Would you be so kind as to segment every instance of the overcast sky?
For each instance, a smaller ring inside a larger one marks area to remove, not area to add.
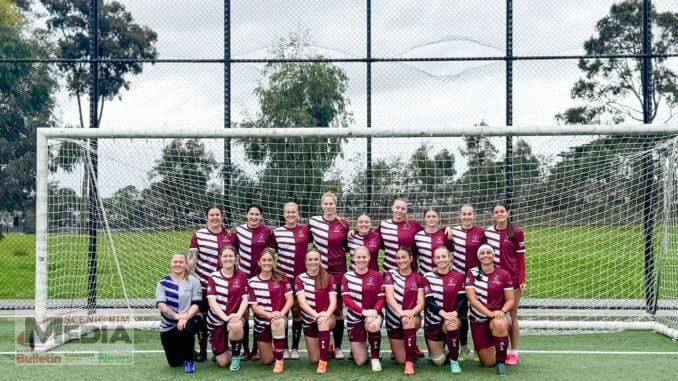
[[[473,62],[373,63],[372,92],[372,126],[424,126],[473,125],[483,120],[490,125],[505,125],[505,63],[501,61],[477,61]],[[480,1],[474,0],[424,1],[418,0],[376,1],[372,2],[372,57],[444,57],[505,56],[505,0]],[[267,58],[273,42],[295,30],[309,30],[316,51],[333,58],[362,58],[366,55],[365,2],[357,0],[313,0],[307,1],[231,0],[232,58]],[[223,64],[157,64],[144,66],[144,73],[131,79],[131,89],[122,93],[122,99],[106,103],[101,128],[189,127],[198,129],[223,125]],[[208,0],[181,0],[151,1],[125,0],[124,4],[137,23],[148,26],[158,33],[159,58],[223,58],[224,12],[223,2]],[[611,0],[514,1],[514,54],[518,56],[583,54],[583,42],[593,35],[595,22],[609,12]],[[575,61],[519,61],[514,64],[514,125],[553,124],[555,114],[575,104],[569,97],[570,88],[579,75]],[[232,66],[233,121],[238,122],[257,113],[257,100],[252,92],[261,79],[262,65],[238,64]],[[349,76],[349,97],[355,126],[366,126],[366,71],[363,63],[339,64]],[[145,169],[159,156],[159,150],[144,157],[117,157],[118,162],[137,167],[138,171],[127,180],[116,179],[110,186],[113,191],[121,181],[140,186],[148,181]],[[77,103],[62,92],[59,96],[58,115],[64,125],[78,123]],[[676,1],[654,1],[660,11],[678,9]],[[384,147],[376,147],[376,157],[396,152]],[[411,150],[417,146],[400,144]],[[221,147],[213,146],[216,156]],[[674,59],[672,65],[678,67],[678,60]],[[106,155],[105,145],[100,153]]]

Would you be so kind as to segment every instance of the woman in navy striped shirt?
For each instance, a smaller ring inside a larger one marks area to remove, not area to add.
[[[195,341],[195,336],[198,324],[196,316],[202,297],[202,292],[199,280],[194,276],[189,275],[187,268],[188,259],[184,253],[177,253],[172,256],[170,264],[171,273],[162,278],[156,285],[156,304],[161,314],[161,323],[160,330],[161,342],[169,365],[173,367],[183,366],[185,373],[195,373],[195,368],[193,362],[193,352]]]

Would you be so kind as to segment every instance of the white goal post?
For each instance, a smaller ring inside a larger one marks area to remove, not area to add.
[[[527,288],[521,304],[521,329],[538,332],[569,333],[627,329],[651,329],[678,340],[678,125],[546,125],[542,126],[461,126],[394,128],[238,128],[62,129],[40,128],[37,135],[35,316],[38,322],[65,312],[81,311],[85,316],[128,315],[130,326],[151,327],[159,321],[153,298],[155,282],[168,271],[169,255],[175,251],[187,251],[191,234],[205,222],[202,208],[215,201],[226,204],[230,228],[243,223],[244,208],[251,203],[263,205],[266,225],[278,227],[281,202],[302,199],[302,223],[319,212],[319,195],[330,190],[338,195],[338,212],[354,223],[360,212],[370,213],[374,227],[390,213],[390,204],[396,196],[407,198],[410,216],[421,221],[424,208],[438,208],[444,225],[458,225],[458,209],[467,202],[476,205],[477,225],[492,224],[490,210],[493,202],[509,198],[513,222],[526,232]],[[95,247],[88,247],[88,209],[94,201],[96,213]],[[86,198],[89,177],[95,178],[96,197]],[[506,137],[511,137],[513,152],[506,160]],[[106,325],[93,319],[90,329]],[[94,269],[87,256],[96,258]]]

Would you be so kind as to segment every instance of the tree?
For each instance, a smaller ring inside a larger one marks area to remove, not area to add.
[[[51,114],[54,103],[53,95],[56,89],[56,85],[48,66],[44,64],[25,62],[0,63],[0,210],[24,215],[33,208],[34,201],[36,169],[35,144],[36,140],[35,129],[39,126],[49,126],[54,124]],[[23,8],[18,8],[11,0],[0,0],[0,57],[8,59],[47,58],[51,51],[51,46],[47,41],[44,33],[29,28],[22,13]]]
[[[349,101],[346,97],[348,78],[344,70],[334,64],[323,62],[275,62],[267,64],[264,71],[265,79],[254,91],[262,108],[256,119],[243,123],[242,127],[272,128],[277,127],[347,127],[352,116],[347,109]],[[263,205],[265,214],[278,215],[283,202],[294,200],[300,204],[303,213],[313,212],[319,209],[319,199],[322,192],[322,181],[336,159],[342,152],[340,138],[268,138],[264,139],[248,139],[243,141],[247,158],[254,163],[263,167],[259,179],[263,193],[269,196],[269,201]],[[299,32],[279,40],[272,50],[276,57],[282,59],[323,59],[320,55],[313,53],[309,47],[310,41],[308,34]]]
[[[571,91],[571,98],[581,100],[585,104],[570,108],[555,116],[557,120],[569,124],[621,123],[627,120],[643,121],[643,97],[641,76],[642,70],[642,58],[631,58],[591,59],[581,58],[578,65],[584,76],[575,83]],[[626,0],[611,6],[609,14],[598,21],[595,28],[598,33],[583,44],[587,55],[597,55],[620,54],[639,55],[643,53],[642,45],[643,5],[642,0]],[[654,120],[661,108],[667,108],[667,118],[662,122],[667,123],[673,116],[678,104],[678,77],[675,71],[671,70],[665,57],[653,57],[652,62],[652,99],[654,107],[650,120]],[[654,54],[678,54],[678,13],[666,12],[658,13],[653,6],[651,13],[653,35],[652,50]]]
[[[163,150],[162,155],[154,167],[148,174],[153,183],[150,189],[142,191],[142,198],[150,202],[148,213],[160,216],[167,217],[164,221],[172,223],[176,227],[186,226],[185,221],[192,219],[192,213],[202,210],[207,206],[206,195],[208,191],[208,181],[218,166],[212,154],[206,151],[203,143],[198,139],[192,139],[184,141],[175,138]]]
[[[503,170],[503,162],[497,159],[497,155],[498,151],[489,138],[482,136],[468,136],[464,137],[465,149],[460,149],[461,156],[466,159],[467,169],[462,176],[458,179],[457,183],[463,202],[472,203],[478,209],[485,209],[491,207],[492,204],[503,197],[504,193],[505,180]],[[487,126],[487,124],[482,120],[478,126]]]
[[[131,15],[118,1],[103,2],[99,4],[100,17],[99,26],[100,39],[99,58],[106,59],[152,60],[158,57],[155,44],[157,40],[157,33],[147,27],[136,24]],[[85,60],[90,58],[90,45],[91,37],[88,29],[90,17],[90,0],[39,0],[48,12],[47,23],[48,30],[59,36],[57,40],[59,57],[64,59]],[[122,89],[128,90],[130,85],[129,75],[139,75],[143,70],[143,63],[138,61],[121,61],[119,62],[104,62],[99,65],[99,108],[97,117],[100,122],[105,102],[119,96]],[[87,94],[90,88],[90,68],[88,62],[60,62],[57,67],[66,75],[66,88],[77,100],[81,128],[85,127],[82,109],[82,97]]]

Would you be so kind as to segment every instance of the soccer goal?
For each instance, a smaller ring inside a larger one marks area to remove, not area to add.
[[[110,316],[131,326],[152,327],[159,319],[153,300],[156,282],[168,272],[171,253],[187,251],[192,232],[204,225],[204,209],[213,204],[225,206],[225,223],[231,228],[243,223],[248,204],[261,204],[266,225],[281,226],[282,204],[292,200],[301,205],[302,223],[320,212],[320,196],[328,190],[338,195],[338,211],[353,223],[360,213],[369,214],[375,227],[389,216],[394,197],[406,198],[410,217],[422,221],[422,213],[432,206],[441,213],[441,225],[457,226],[459,208],[467,202],[475,206],[478,226],[492,225],[491,207],[500,199],[510,203],[512,222],[524,230],[526,238],[527,286],[521,305],[521,328],[529,332],[572,333],[627,329],[650,329],[678,339],[678,125],[646,126],[484,126],[394,129],[378,128],[309,128],[153,129],[145,130],[39,129],[37,165],[37,233],[35,314],[38,322],[70,313],[88,317],[71,335],[77,336],[80,329],[105,327]]]

